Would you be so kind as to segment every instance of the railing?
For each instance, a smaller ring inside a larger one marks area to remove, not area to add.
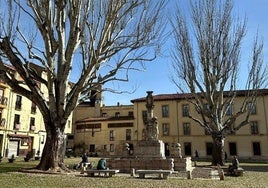
[[[0,126],[3,127],[5,126],[6,119],[5,118],[1,118],[3,119],[0,119]]]
[[[14,126],[14,130],[19,130],[20,128],[20,124],[15,124]]]
[[[31,125],[30,127],[30,131],[35,131],[35,127],[36,129],[35,125]]]
[[[5,105],[6,107],[8,99],[7,97],[2,97],[4,96],[0,97],[0,103],[1,105]]]

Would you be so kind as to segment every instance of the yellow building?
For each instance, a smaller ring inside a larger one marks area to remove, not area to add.
[[[104,155],[121,156],[125,155],[125,144],[129,143],[131,148],[128,154],[135,156],[135,148],[138,140],[143,140],[144,120],[147,112],[146,105],[146,97],[132,100],[133,105],[125,106],[120,105],[107,107],[98,106],[97,108],[84,103],[78,106],[75,113],[74,128],[75,144],[78,148],[83,149],[92,153],[99,152]],[[211,136],[206,134],[205,130],[187,116],[188,111],[194,116],[198,116],[194,109],[193,105],[185,99],[185,94],[164,94],[164,95],[154,95],[154,114],[157,118],[159,133],[159,139],[165,143],[165,150],[166,156],[173,156],[176,151],[176,144],[180,142],[183,156],[190,156],[195,157],[197,153],[200,158],[211,158],[212,152],[212,140]],[[229,157],[233,155],[237,155],[241,158],[247,159],[268,160],[268,149],[266,146],[268,143],[268,124],[267,120],[268,116],[268,90],[260,90],[262,95],[258,97],[254,106],[254,110],[250,117],[250,123],[236,132],[226,137],[225,142],[224,149]],[[233,113],[241,106],[235,104],[241,104],[243,97],[241,96],[235,100],[234,104],[228,113]]]
[[[37,156],[41,156],[42,152],[45,142],[46,138],[46,134],[42,115],[39,110],[37,106],[28,99],[14,92],[8,85],[4,83],[0,79],[0,117],[1,121],[0,132],[0,156],[10,157],[11,155],[18,156],[24,156],[29,152],[33,157]],[[33,64],[31,64],[32,68],[39,74],[45,79],[46,74],[45,70],[41,67]],[[10,65],[5,65],[10,68],[8,69],[14,73],[16,79],[21,81],[22,79],[14,69]],[[72,132],[71,121],[72,117],[71,116],[65,130],[66,134]],[[43,94],[47,96],[46,86],[40,84],[39,86]]]
[[[134,122],[133,105],[125,105],[109,106],[91,105],[90,103],[84,102],[79,105],[76,109],[74,113],[74,117],[73,121],[75,124],[74,137],[75,147],[75,151],[78,155],[85,151],[89,152],[90,155],[121,156],[124,151],[123,146],[124,148],[125,143],[130,142],[136,139],[135,134]],[[134,147],[131,144],[130,147]]]

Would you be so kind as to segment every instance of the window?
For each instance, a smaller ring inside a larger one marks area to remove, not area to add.
[[[128,114],[129,117],[134,117],[134,115],[133,111],[129,111]]]
[[[233,109],[231,108],[233,108],[232,105],[228,105],[226,109],[226,115],[231,116],[229,115],[233,115],[232,114]]]
[[[89,152],[95,152],[95,145],[94,144],[90,144],[89,147]]]
[[[120,116],[120,112],[115,112],[115,117],[119,118],[118,117]]]
[[[187,156],[191,156],[191,143],[189,142],[185,142],[184,145],[184,149],[186,157]]]
[[[168,105],[163,105],[162,108],[162,117],[168,117],[169,115],[169,110]]]
[[[69,119],[67,122],[67,128],[71,128],[71,121]]]
[[[259,134],[258,123],[256,121],[252,121],[251,123],[250,121],[251,134],[254,135]]]
[[[129,141],[131,140],[131,129],[126,129],[126,140]]]
[[[15,113],[14,122],[14,129],[18,130],[20,127],[20,115],[16,114]]]
[[[110,130],[110,141],[114,141],[114,131],[112,130]]]
[[[2,109],[0,109],[0,126],[2,126],[2,128],[5,124],[5,120],[6,119],[2,118]]]
[[[169,136],[169,124],[165,123],[162,124],[163,136]]]
[[[212,155],[213,145],[213,143],[209,142],[207,143],[206,144],[206,155]]]
[[[182,116],[184,117],[188,117],[189,115],[189,105],[187,104],[183,104],[182,107]]]
[[[31,117],[30,120],[30,126],[35,126],[35,118]]]
[[[21,138],[21,146],[28,146],[29,144],[29,138]]]
[[[36,104],[34,103],[32,103],[31,108],[31,112],[32,114],[36,114],[37,108]]]
[[[183,131],[184,135],[190,135],[190,123],[183,123]]]
[[[256,105],[254,103],[250,102],[248,103],[249,113],[252,115],[256,114]]]
[[[259,142],[254,142],[252,143],[253,147],[253,152],[254,156],[260,156],[261,155],[261,151],[260,144]]]
[[[17,96],[15,106],[16,111],[17,110],[21,110],[21,106],[22,106],[21,102],[22,100],[22,96],[18,95]]]
[[[230,156],[238,155],[237,154],[237,152],[236,143],[232,142],[229,143]]]
[[[110,144],[110,152],[114,152],[114,144]]]
[[[3,127],[5,126],[6,119],[4,118],[0,118],[0,126]]]
[[[8,98],[4,97],[4,89],[0,88],[0,104],[5,105],[7,105],[7,99]]]
[[[147,111],[142,111],[142,115],[143,121],[147,121]]]
[[[35,129],[35,118],[31,117],[30,120],[30,131],[34,131]]]

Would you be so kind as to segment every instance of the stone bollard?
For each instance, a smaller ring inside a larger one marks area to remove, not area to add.
[[[220,180],[224,180],[224,172],[221,168],[221,170],[219,170],[219,174]]]
[[[133,167],[131,170],[131,176],[134,177],[135,177],[135,169]]]
[[[191,171],[187,171],[187,179],[192,179],[192,172]]]

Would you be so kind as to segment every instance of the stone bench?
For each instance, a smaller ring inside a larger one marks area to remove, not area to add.
[[[140,175],[139,176],[139,178],[145,178],[145,175],[148,174],[158,174],[158,177],[162,179],[167,179],[168,175],[169,175],[173,172],[170,170],[136,170],[136,174]]]
[[[237,176],[243,176],[244,170],[243,168],[239,167],[238,169],[234,169],[234,175]]]
[[[106,177],[111,177],[117,173],[119,173],[119,170],[115,169],[108,169],[102,170],[94,169],[90,169],[85,171],[88,175],[89,176],[94,177],[96,173],[98,175],[96,176],[101,176],[102,174]]]

